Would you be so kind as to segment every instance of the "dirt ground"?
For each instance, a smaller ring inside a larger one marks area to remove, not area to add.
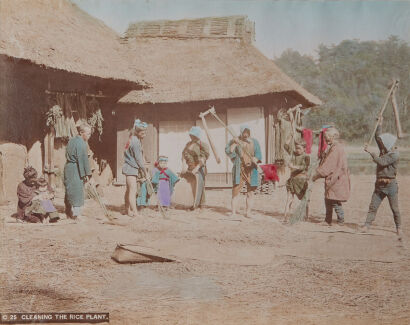
[[[404,240],[400,243],[396,238],[393,220],[387,201],[382,205],[370,234],[361,234],[357,229],[364,221],[373,187],[374,176],[352,176],[352,197],[345,207],[346,223],[343,227],[336,225],[329,227],[320,224],[324,217],[323,182],[315,183],[312,196],[310,221],[290,226],[282,223],[286,192],[284,187],[276,189],[274,195],[257,197],[255,216],[250,220],[241,215],[235,218],[228,216],[230,190],[212,190],[207,193],[208,206],[199,212],[168,210],[166,220],[155,210],[144,211],[143,215],[130,219],[121,215],[124,187],[111,187],[106,189],[104,199],[112,212],[125,226],[107,224],[102,211],[94,201],[87,200],[83,221],[75,224],[65,219],[56,224],[28,224],[16,223],[8,216],[15,210],[15,201],[0,208],[0,214],[3,218],[1,238],[1,276],[0,309],[4,312],[109,312],[112,324],[410,324],[410,255],[408,245],[410,238],[410,205],[408,185],[410,176],[399,177],[400,201],[403,223]],[[164,254],[174,256],[178,262],[125,265],[116,263],[110,257],[117,243],[136,244],[156,249]],[[63,208],[63,193],[59,193],[56,201],[59,209]]]

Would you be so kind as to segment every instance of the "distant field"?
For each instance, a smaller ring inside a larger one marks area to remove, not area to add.
[[[369,154],[363,151],[363,146],[347,146],[346,151],[348,155],[348,162],[351,174],[375,174],[375,165],[371,159]],[[399,166],[399,174],[404,175],[410,175],[410,148],[407,147],[403,148],[399,148],[400,157]],[[373,152],[378,152],[377,147],[372,147]]]

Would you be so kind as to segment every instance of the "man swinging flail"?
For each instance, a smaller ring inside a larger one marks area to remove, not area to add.
[[[232,139],[227,145],[225,151],[228,156],[231,160],[233,164],[232,175],[233,182],[232,195],[232,216],[236,215],[239,194],[243,186],[246,185],[247,190],[246,195],[247,195],[246,202],[246,211],[245,216],[250,218],[253,199],[253,194],[259,184],[259,173],[257,164],[261,162],[262,158],[259,142],[255,139],[250,137],[251,133],[251,128],[245,124],[240,126],[240,136]]]

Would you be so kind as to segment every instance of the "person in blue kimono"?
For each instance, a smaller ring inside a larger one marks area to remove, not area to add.
[[[240,136],[229,141],[225,149],[226,153],[233,163],[232,174],[233,181],[232,196],[232,216],[236,215],[238,200],[241,189],[245,184],[247,188],[246,207],[246,211],[245,216],[250,218],[254,192],[259,184],[259,178],[258,163],[261,163],[262,157],[259,141],[251,137],[251,130],[248,124],[244,124],[240,126]]]
[[[66,163],[64,169],[65,202],[65,209],[67,217],[73,219],[77,220],[81,214],[84,203],[84,183],[88,182],[91,175],[91,171],[88,158],[88,146],[87,142],[91,135],[91,127],[87,124],[83,124],[79,126],[79,135],[72,137],[69,141],[66,148]]]
[[[171,199],[175,184],[179,181],[179,177],[171,170],[167,167],[168,157],[164,156],[160,156],[157,161],[155,165],[156,165],[153,172],[153,176],[151,181],[154,187],[154,189],[157,194],[160,205],[167,208],[171,206]]]
[[[146,177],[145,162],[143,156],[143,150],[142,141],[145,137],[148,124],[137,119],[134,124],[130,137],[125,147],[124,156],[124,162],[122,172],[126,177],[125,205],[128,216],[133,217],[138,214],[137,206],[147,206],[149,192],[146,185]]]

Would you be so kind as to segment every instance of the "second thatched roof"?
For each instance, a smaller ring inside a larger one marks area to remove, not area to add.
[[[129,52],[129,62],[132,67],[143,68],[153,88],[130,92],[119,101],[122,103],[171,103],[236,98],[277,93],[287,93],[291,96],[294,95],[300,99],[304,107],[316,106],[321,104],[320,99],[310,93],[281,71],[274,62],[266,57],[252,45],[248,35],[253,33],[248,28],[252,25],[242,16],[225,17],[227,23],[223,25],[224,17],[212,17],[199,20],[175,21],[173,25],[168,21],[138,23],[130,26],[125,38]],[[203,30],[194,34],[189,28],[197,21],[201,21]],[[169,33],[169,25],[173,27],[174,33]],[[219,35],[211,31],[217,30]],[[238,26],[242,23],[244,27]],[[245,34],[246,38],[240,36]]]

